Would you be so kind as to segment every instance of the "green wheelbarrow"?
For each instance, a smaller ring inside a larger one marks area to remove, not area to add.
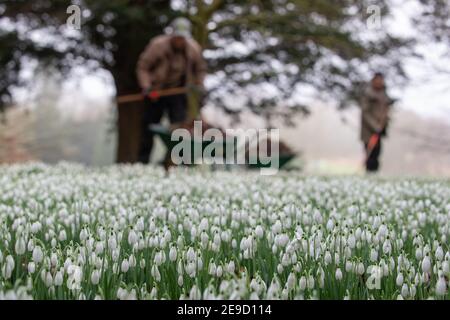
[[[172,140],[172,133],[167,127],[160,125],[150,125],[149,128],[150,132],[159,137],[167,149],[166,159],[164,160],[165,164],[171,161],[170,159],[172,151],[176,146],[184,150],[188,149],[191,150],[189,159],[184,159],[189,161],[188,165],[196,164],[196,160],[204,155],[207,148],[210,148],[211,154],[211,159],[217,156],[215,150],[221,150],[221,158],[225,159],[227,151],[235,152],[234,139],[229,139],[218,141],[208,141],[191,139],[181,140]],[[195,153],[196,150],[202,152],[198,153]]]
[[[149,129],[153,134],[158,136],[166,147],[167,149],[166,159],[164,161],[165,166],[171,161],[170,157],[173,149],[181,143],[180,148],[190,148],[190,150],[201,150],[201,154],[195,154],[193,151],[189,160],[189,164],[195,164],[196,159],[203,156],[205,151],[208,147],[214,150],[211,154],[212,158],[216,157],[215,150],[220,150],[221,152],[220,158],[221,157],[228,170],[230,165],[226,163],[227,153],[230,152],[235,156],[237,147],[236,137],[234,137],[219,141],[202,141],[204,140],[197,141],[192,139],[188,139],[185,141],[172,140],[172,136],[171,132],[167,127],[157,124],[153,125],[150,125]],[[282,154],[278,156],[278,170],[284,167],[297,156],[296,154],[292,153],[288,154]],[[250,169],[271,168],[271,163],[266,164],[261,162],[260,159],[250,159],[246,165]]]

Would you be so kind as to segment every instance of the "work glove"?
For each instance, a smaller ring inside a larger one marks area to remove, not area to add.
[[[144,89],[143,89],[142,93],[145,99],[148,99],[152,101],[157,101],[159,98],[158,93],[155,91],[153,87],[149,87]]]

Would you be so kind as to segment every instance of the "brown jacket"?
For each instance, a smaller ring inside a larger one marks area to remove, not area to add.
[[[380,133],[385,130],[389,122],[389,113],[392,100],[387,95],[385,90],[375,91],[370,84],[364,91],[364,93],[361,99],[361,111],[362,115],[361,120],[361,138],[363,142],[367,144],[374,133]]]
[[[139,84],[143,90],[150,87],[158,89],[164,88],[167,84],[171,65],[174,55],[170,42],[171,36],[167,35],[162,35],[151,40],[139,58],[136,71]],[[206,73],[206,63],[202,56],[202,50],[198,43],[194,40],[188,38],[188,43],[186,53],[186,85],[192,84],[202,86]]]

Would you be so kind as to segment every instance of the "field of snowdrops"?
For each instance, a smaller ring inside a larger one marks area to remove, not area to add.
[[[210,172],[175,170],[166,177],[162,170],[143,166],[118,166],[96,169],[70,164],[51,166],[40,164],[0,166],[0,299],[328,299],[449,299],[450,181],[386,179],[355,177],[306,177],[290,172],[271,177],[259,176],[257,172]]]

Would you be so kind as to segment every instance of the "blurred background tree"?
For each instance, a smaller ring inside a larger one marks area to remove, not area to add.
[[[244,97],[240,104],[269,119],[275,115],[282,115],[287,122],[295,112],[308,112],[308,107],[294,98],[303,92],[297,89],[299,85],[306,85],[319,92],[322,98],[333,98],[342,107],[354,99],[363,81],[367,80],[371,71],[385,71],[393,82],[401,83],[406,80],[401,60],[405,55],[413,54],[413,39],[395,37],[385,28],[367,29],[367,21],[374,12],[367,9],[376,4],[384,18],[389,12],[390,0],[147,0],[33,0],[4,0],[0,6],[0,106],[11,104],[12,87],[26,85],[20,75],[23,66],[31,61],[39,61],[38,68],[56,68],[63,75],[69,75],[74,66],[85,66],[94,72],[100,68],[108,70],[113,77],[117,96],[138,91],[135,74],[135,67],[138,56],[151,37],[161,33],[174,16],[186,16],[194,23],[194,36],[204,48],[213,80],[210,84],[210,100],[231,114],[238,114],[242,109],[233,97]],[[118,144],[117,161],[122,162],[135,162],[139,140],[139,120],[143,105],[136,103],[118,109]],[[420,27],[431,32],[437,37],[448,37],[447,11],[441,10],[449,4],[444,0],[415,0],[427,6],[426,19],[421,20]],[[67,9],[70,4],[80,5],[82,14],[80,30],[72,30],[66,23],[68,16]]]

